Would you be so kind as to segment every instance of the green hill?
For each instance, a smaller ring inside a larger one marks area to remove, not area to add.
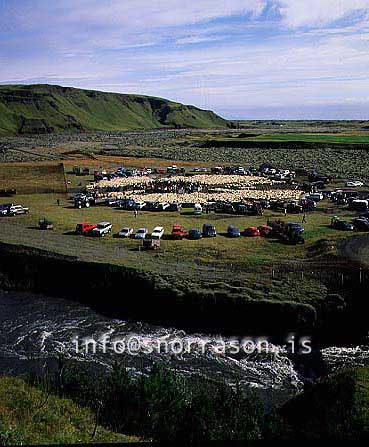
[[[155,97],[102,92],[50,85],[1,85],[0,90],[0,134],[11,134],[48,133],[53,132],[95,130],[108,131],[142,129],[152,129],[164,127],[179,128],[207,128],[226,127],[228,122],[213,112]]]
[[[27,445],[92,443],[134,442],[140,439],[112,432],[100,426],[95,427],[96,417],[90,410],[81,407],[69,400],[57,397],[30,386],[20,379],[0,376],[0,445]]]

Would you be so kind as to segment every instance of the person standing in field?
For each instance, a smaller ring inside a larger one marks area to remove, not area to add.
[[[138,210],[136,209],[134,209],[134,217],[137,218],[138,216]]]
[[[284,207],[284,215],[286,218],[287,214],[287,207]]]
[[[307,213],[304,213],[302,219],[302,223],[305,224],[307,223],[306,214]]]

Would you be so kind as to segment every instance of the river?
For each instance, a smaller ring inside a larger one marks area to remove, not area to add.
[[[270,345],[256,352],[234,354],[230,352],[229,345],[233,339],[225,337],[196,333],[188,333],[182,330],[157,326],[142,322],[107,318],[98,314],[86,306],[68,300],[24,293],[0,291],[0,373],[18,374],[42,367],[60,354],[67,358],[109,369],[116,360],[123,360],[134,375],[144,371],[157,361],[165,363],[168,367],[182,372],[188,375],[199,375],[218,380],[223,380],[232,385],[238,384],[258,389],[272,400],[281,401],[303,390],[306,377],[296,365],[285,347]],[[321,358],[328,372],[336,371],[347,366],[369,365],[369,345],[362,346],[328,347],[320,350]],[[145,348],[157,346],[159,342],[166,344],[173,341],[192,348],[186,353],[163,352],[153,349],[122,354],[118,352],[109,351],[103,352],[101,342],[105,338],[110,340],[131,338]],[[85,337],[100,341],[95,353],[91,350],[87,353],[80,347],[76,350],[76,336],[80,341]],[[220,343],[227,347],[225,351],[220,352],[216,350]]]

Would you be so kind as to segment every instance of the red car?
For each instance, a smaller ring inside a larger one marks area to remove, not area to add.
[[[256,227],[249,227],[245,229],[243,233],[244,236],[253,237],[255,237],[260,236],[260,232],[258,228]]]
[[[259,226],[258,229],[261,237],[267,237],[271,236],[272,230],[272,228],[266,225],[261,225],[263,226]]]
[[[95,228],[97,227],[97,225],[90,222],[83,222],[76,225],[76,234],[79,234],[86,235]]]
[[[188,233],[185,231],[183,229],[182,225],[174,225],[171,233],[173,238],[176,239],[181,239],[187,236]]]

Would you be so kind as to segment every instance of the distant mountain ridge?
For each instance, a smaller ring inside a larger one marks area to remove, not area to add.
[[[6,135],[86,131],[109,131],[143,129],[170,128],[218,128],[227,127],[228,122],[210,110],[203,110],[191,105],[187,105],[156,97],[104,92],[92,90],[84,90],[75,88],[44,84],[33,85],[0,85],[0,134]]]

